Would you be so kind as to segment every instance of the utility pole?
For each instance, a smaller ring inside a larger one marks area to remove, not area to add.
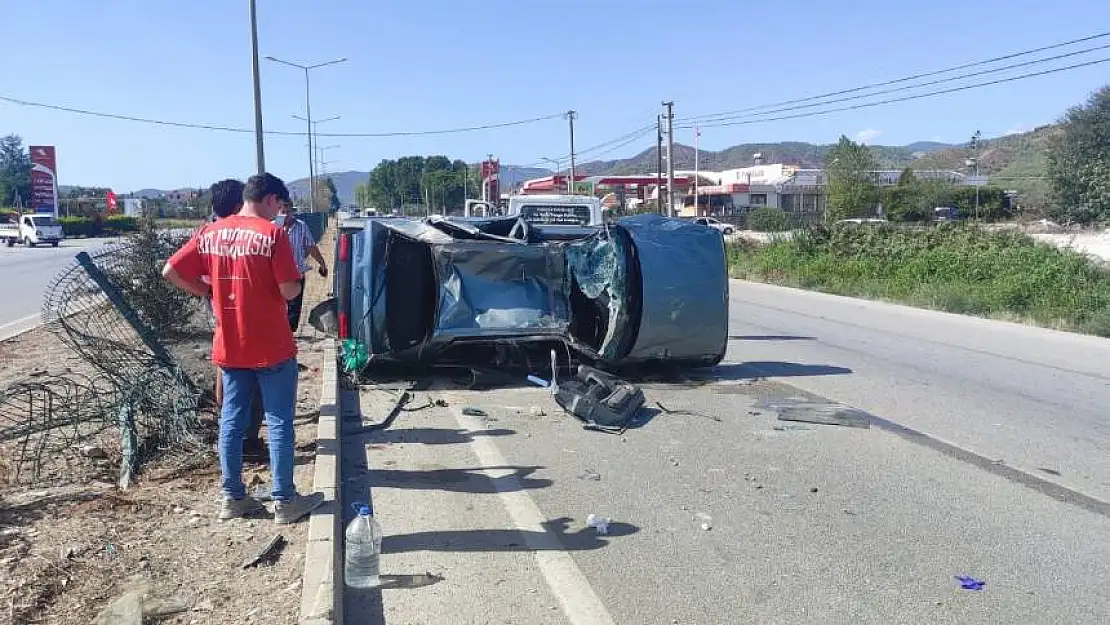
[[[257,28],[256,5],[255,0],[249,0],[249,15],[251,34],[252,71],[253,87],[255,127],[256,158],[257,174],[265,173],[264,143],[263,138],[263,126],[261,102]]]
[[[576,111],[570,109],[566,114],[569,121],[570,141],[569,174],[569,193],[574,195],[575,184],[576,178],[574,132],[574,123],[576,116]]]
[[[663,202],[662,183],[662,116],[657,114],[657,188],[656,192],[657,198],[657,208],[660,214],[664,214]]]
[[[667,108],[667,136],[668,140],[667,145],[667,182],[668,216],[673,217],[677,216],[674,204],[674,183],[673,140],[673,122],[674,116],[673,111],[674,101],[666,101],[661,104]]]
[[[976,183],[975,187],[976,191],[975,212],[977,221],[980,216],[980,198],[979,171],[978,163],[979,165],[978,149],[981,136],[981,132],[977,130],[972,136],[971,141],[971,150],[975,155],[971,158],[974,162]]]
[[[694,200],[695,214],[700,213],[699,182],[699,150],[700,130],[699,126],[695,123],[695,135],[694,139],[695,155],[695,169],[694,192]]]

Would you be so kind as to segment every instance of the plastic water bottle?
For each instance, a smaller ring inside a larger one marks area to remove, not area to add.
[[[348,586],[355,588],[372,588],[380,586],[380,559],[382,536],[381,527],[372,515],[370,506],[356,502],[352,507],[357,511],[357,515],[349,524],[345,533],[345,581]]]

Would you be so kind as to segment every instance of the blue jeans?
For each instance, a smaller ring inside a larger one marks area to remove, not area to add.
[[[268,429],[268,438],[273,489],[272,494],[275,501],[288,500],[296,494],[293,480],[295,435],[293,423],[298,376],[298,366],[294,358],[274,366],[258,369],[239,369],[223,368],[223,404],[220,421],[219,450],[222,477],[221,488],[225,498],[242,499],[247,493],[242,479],[243,447],[244,434],[250,422],[251,400],[256,388],[260,390]]]

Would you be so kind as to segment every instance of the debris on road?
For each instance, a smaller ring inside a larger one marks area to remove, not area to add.
[[[375,431],[379,431],[388,429],[402,412],[413,396],[410,392],[404,391],[396,400],[388,415],[382,422],[374,424],[365,424],[349,432],[351,434],[356,434]]]
[[[594,514],[589,514],[586,521],[587,526],[596,530],[597,534],[602,535],[608,534],[610,519],[604,518]]]
[[[585,365],[578,365],[576,376],[560,384],[554,394],[555,400],[562,408],[584,423],[586,428],[603,432],[623,433],[638,414],[645,401],[643,391],[636,386],[615,376]]]
[[[264,562],[270,562],[275,561],[280,555],[284,548],[286,541],[282,534],[276,534],[256,555],[244,562],[241,568],[246,569],[256,566]]]
[[[765,407],[776,412],[778,421],[786,421],[808,423],[822,425],[831,425],[869,429],[871,418],[869,414],[861,410],[841,404],[831,403],[812,402],[802,399],[787,399],[783,400],[773,400],[765,402]]]
[[[464,416],[479,417],[487,417],[489,416],[488,412],[481,408],[473,406],[464,406],[461,411]]]
[[[578,477],[578,479],[582,479],[594,481],[601,481],[601,474],[596,471],[591,469],[587,469],[586,471],[576,477]]]
[[[665,406],[660,402],[656,401],[655,404],[664,414],[671,415],[697,416],[706,418],[718,422],[723,421],[720,417],[701,412],[684,409],[671,409]]]
[[[959,575],[954,578],[959,582],[962,589],[978,591],[983,589],[987,582],[969,576]]]

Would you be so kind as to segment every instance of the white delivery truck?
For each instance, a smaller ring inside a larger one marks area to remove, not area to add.
[[[530,224],[542,225],[592,226],[602,225],[604,218],[600,198],[583,195],[528,195],[522,194],[509,197],[507,209],[502,210],[483,200],[466,200],[464,213],[467,218],[521,217]]]
[[[32,247],[42,244],[49,244],[56,248],[64,238],[64,233],[61,225],[51,214],[23,214],[10,221],[0,224],[0,242],[11,248],[15,243],[21,243],[27,247]]]

